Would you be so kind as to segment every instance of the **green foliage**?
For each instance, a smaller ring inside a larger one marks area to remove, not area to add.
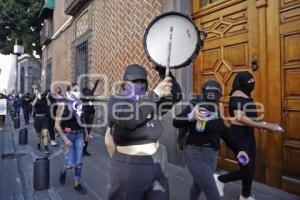
[[[23,45],[26,53],[32,55],[34,49],[41,56],[40,34],[42,19],[39,18],[39,14],[43,6],[44,0],[0,0],[0,53],[4,54],[8,54],[13,52],[13,45],[15,44],[15,40],[17,37],[18,44]],[[35,46],[31,45],[35,42]]]

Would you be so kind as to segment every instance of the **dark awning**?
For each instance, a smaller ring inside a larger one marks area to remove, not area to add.
[[[39,17],[43,17],[42,18],[48,17],[51,13],[52,14],[55,7],[55,0],[45,0],[45,3],[40,13]]]

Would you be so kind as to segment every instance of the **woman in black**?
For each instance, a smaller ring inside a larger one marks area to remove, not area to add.
[[[31,106],[32,100],[32,99],[30,95],[30,93],[26,93],[22,99],[22,106],[24,117],[25,124],[29,124],[31,110],[32,104]]]
[[[225,175],[222,175],[217,178],[217,183],[218,187],[223,188],[225,183],[233,181],[242,180],[242,193],[240,196],[240,200],[253,200],[254,198],[250,196],[251,194],[251,188],[255,169],[256,149],[256,145],[254,132],[254,128],[265,129],[273,132],[278,131],[284,131],[278,128],[277,124],[270,123],[264,122],[259,121],[257,117],[256,107],[254,101],[251,96],[251,94],[255,87],[255,82],[252,75],[248,72],[239,72],[233,81],[233,86],[229,103],[229,113],[232,118],[230,128],[228,132],[227,138],[229,138],[229,142],[227,144],[234,152],[237,157],[239,151],[245,151],[248,155],[249,160],[245,165],[239,164],[240,169],[237,171],[231,172]]]
[[[109,99],[108,108],[109,126],[112,127],[112,136],[116,146],[116,151],[112,154],[110,178],[111,184],[109,195],[109,200],[169,200],[169,192],[168,181],[166,171],[167,159],[166,150],[158,141],[162,134],[162,128],[158,116],[163,114],[157,109],[165,103],[162,109],[165,111],[172,108],[173,105],[181,99],[181,89],[172,74],[168,77],[164,78],[165,70],[158,68],[160,76],[163,80],[159,83],[153,91],[146,94],[147,88],[147,72],[141,65],[134,64],[127,67],[124,74],[124,82],[121,93],[113,96]]]
[[[34,123],[34,127],[36,131],[37,137],[37,149],[40,150],[41,148],[41,143],[42,137],[44,142],[45,152],[47,154],[51,153],[50,152],[48,148],[49,134],[48,130],[49,128],[49,116],[48,118],[49,111],[49,107],[51,103],[47,94],[45,92],[41,94],[37,94],[37,96],[32,103],[32,105],[34,109],[35,114]]]
[[[173,121],[174,128],[187,128],[188,132],[185,151],[185,157],[187,166],[193,177],[193,184],[190,193],[190,200],[197,200],[200,196],[202,190],[208,200],[216,200],[221,199],[219,192],[215,180],[214,173],[217,163],[217,157],[220,144],[220,139],[227,128],[224,123],[219,111],[219,101],[222,95],[221,85],[217,81],[211,80],[204,83],[202,87],[202,95],[198,96],[194,99],[190,101],[190,105],[185,108]]]
[[[97,80],[94,85],[93,89],[91,89],[87,87],[83,88],[82,92],[83,96],[82,98],[83,106],[83,116],[84,122],[90,138],[91,139],[93,138],[91,134],[91,132],[93,125],[95,111],[94,104],[94,93],[96,89],[99,82],[99,80]],[[83,153],[85,156],[89,156],[91,155],[88,151],[88,141],[86,141],[84,146]]]

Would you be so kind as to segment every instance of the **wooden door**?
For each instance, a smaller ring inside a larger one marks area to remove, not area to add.
[[[282,185],[283,189],[300,195],[300,14],[300,0],[279,0],[279,6],[280,20],[279,20],[281,54],[282,88],[283,117],[284,126],[286,130],[282,138],[283,154],[283,160]]]
[[[265,100],[263,91],[263,76],[265,68],[264,58],[261,55],[264,46],[259,43],[263,40],[259,36],[259,12],[258,1],[248,0],[219,0],[210,1],[211,4],[206,5],[205,1],[193,0],[193,19],[197,25],[204,30],[208,34],[204,46],[199,55],[194,62],[194,92],[199,93],[201,84],[207,80],[212,79],[218,80],[222,84],[224,97],[222,100],[226,112],[233,79],[237,73],[243,71],[248,71],[252,72],[251,63],[252,61],[261,59],[259,65],[259,70],[253,71],[256,81],[256,88],[254,92],[254,97],[256,101],[264,103]],[[261,181],[265,181],[265,174],[266,162],[264,149],[265,141],[265,135],[257,132],[256,134],[258,157],[257,155],[256,178]],[[231,171],[237,168],[236,162],[231,151],[226,148],[222,143],[218,164],[220,168]]]

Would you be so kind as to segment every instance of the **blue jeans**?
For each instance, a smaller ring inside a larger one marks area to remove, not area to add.
[[[66,170],[75,167],[75,173],[74,177],[75,181],[79,181],[81,176],[82,159],[83,155],[84,137],[83,132],[82,132],[78,134],[67,133],[66,136],[72,143],[72,147],[65,153],[65,160],[64,165],[62,170],[64,174],[65,172],[66,174]],[[62,139],[62,146],[64,145],[64,141]]]

